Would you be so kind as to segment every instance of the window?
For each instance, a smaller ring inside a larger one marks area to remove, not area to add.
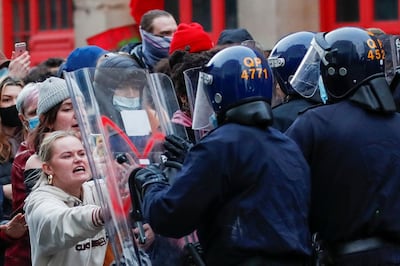
[[[70,0],[39,0],[39,14],[40,20],[39,29],[42,30],[68,29],[73,27],[72,20],[72,4]]]
[[[50,57],[66,57],[74,47],[74,31],[72,18],[73,16],[73,0],[2,0],[3,23],[2,27],[3,31],[3,50],[6,55],[10,57],[14,48],[14,42],[26,42],[31,56],[31,62],[33,66]]]
[[[172,14],[175,19],[176,19],[177,23],[179,23],[180,12],[179,11],[179,1],[177,0],[173,1],[165,1],[164,4],[165,6],[165,10]]]
[[[359,21],[360,18],[359,13],[359,5],[358,0],[337,0],[336,3],[336,21],[339,22],[354,22]]]
[[[198,22],[203,26],[204,30],[208,32],[213,40],[216,41],[221,31],[227,28],[238,28],[237,9],[237,0],[170,0],[164,2],[164,8],[176,18],[178,23],[185,22],[185,23],[194,22]]]
[[[374,0],[374,19],[377,20],[397,20],[398,18],[398,0]]]
[[[225,14],[225,20],[226,28],[236,28],[238,27],[237,18],[237,0],[225,0],[225,9],[226,7]]]
[[[16,42],[27,41],[29,37],[30,29],[30,15],[29,11],[30,5],[30,1],[28,0],[17,0],[12,7],[13,17],[14,17],[13,24],[14,32],[15,32],[13,41]]]
[[[320,31],[329,31],[339,27],[348,26],[367,28],[379,28],[389,34],[400,35],[400,8],[399,4],[400,0],[319,0],[320,10]]]
[[[197,22],[203,26],[204,30],[209,32],[212,30],[211,27],[211,14],[210,9],[211,11],[210,1],[212,0],[192,0],[192,2],[193,8],[192,6],[193,14],[193,21]]]

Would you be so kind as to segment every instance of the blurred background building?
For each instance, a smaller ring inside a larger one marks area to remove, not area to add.
[[[390,34],[400,34],[399,0],[244,0],[0,0],[1,25],[0,30],[0,49],[5,52],[6,56],[10,58],[15,42],[26,41],[32,57],[32,63],[36,64],[50,57],[66,57],[70,51],[77,47],[88,44],[96,44],[107,49],[116,49],[128,41],[139,41],[137,23],[144,12],[154,8],[165,9],[174,15],[178,23],[196,21],[203,25],[215,42],[222,29],[229,28],[244,27],[267,49],[272,48],[275,42],[288,33],[301,30],[318,31],[328,31],[340,26],[357,26],[367,28],[372,27],[379,28]]]

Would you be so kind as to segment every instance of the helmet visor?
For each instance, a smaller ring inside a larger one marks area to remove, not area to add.
[[[199,78],[199,74],[202,68],[203,67],[194,67],[196,68],[191,68],[186,70],[183,72],[185,83],[186,91],[188,99],[189,106],[192,117],[193,117],[195,98],[197,90]]]
[[[302,96],[306,98],[310,98],[314,96],[315,93],[318,88],[318,84],[320,73],[321,52],[322,48],[317,45],[314,38],[307,52],[299,66],[296,71],[293,77],[290,81],[290,83],[294,90],[298,92]]]
[[[193,117],[192,129],[197,130],[207,130],[207,129],[211,130],[213,127],[210,119],[214,113],[211,103],[207,94],[206,88],[205,86],[212,76],[203,72],[199,72],[199,80],[196,92],[195,102],[194,106]]]

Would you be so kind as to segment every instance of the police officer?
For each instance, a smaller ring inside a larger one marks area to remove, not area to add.
[[[316,34],[307,54],[292,81],[293,88],[309,95],[313,86],[306,79],[311,75],[321,75],[329,100],[333,103],[308,110],[299,116],[286,133],[297,142],[311,168],[312,190],[310,223],[312,232],[318,232],[321,240],[328,244],[332,262],[336,265],[400,265],[400,259],[400,134],[400,116],[395,113],[395,105],[383,72],[383,61],[385,56],[382,45],[374,35],[360,28],[344,27],[325,33]]]
[[[303,265],[311,254],[310,237],[308,226],[310,183],[308,166],[294,142],[277,130],[270,127],[272,120],[270,103],[272,95],[273,77],[267,62],[259,52],[244,46],[232,46],[217,53],[200,72],[193,121],[193,128],[206,128],[210,120],[216,128],[190,149],[184,160],[182,168],[174,178],[174,182],[170,185],[167,177],[154,165],[132,172],[131,176],[135,176],[136,188],[142,193],[144,213],[155,232],[170,237],[180,237],[196,230],[204,252],[204,258],[207,265],[290,265]]]
[[[299,113],[314,105],[321,103],[318,93],[309,98],[303,97],[292,88],[290,81],[306,53],[314,36],[314,33],[306,31],[300,31],[287,35],[275,44],[268,59],[268,61],[272,70],[277,83],[277,85],[273,94],[274,98],[278,98],[277,93],[279,89],[284,93],[284,98],[281,102],[274,106],[272,110],[274,119],[272,126],[283,132],[288,128],[297,117]]]

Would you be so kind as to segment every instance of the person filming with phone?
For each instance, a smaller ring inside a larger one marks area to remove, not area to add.
[[[5,63],[1,65],[4,65],[5,71],[0,71],[0,78],[5,76],[9,76],[16,79],[24,79],[28,74],[30,70],[31,62],[29,52],[27,51],[26,42],[19,42],[15,44],[14,50],[12,53],[11,59],[8,59],[4,56]]]

